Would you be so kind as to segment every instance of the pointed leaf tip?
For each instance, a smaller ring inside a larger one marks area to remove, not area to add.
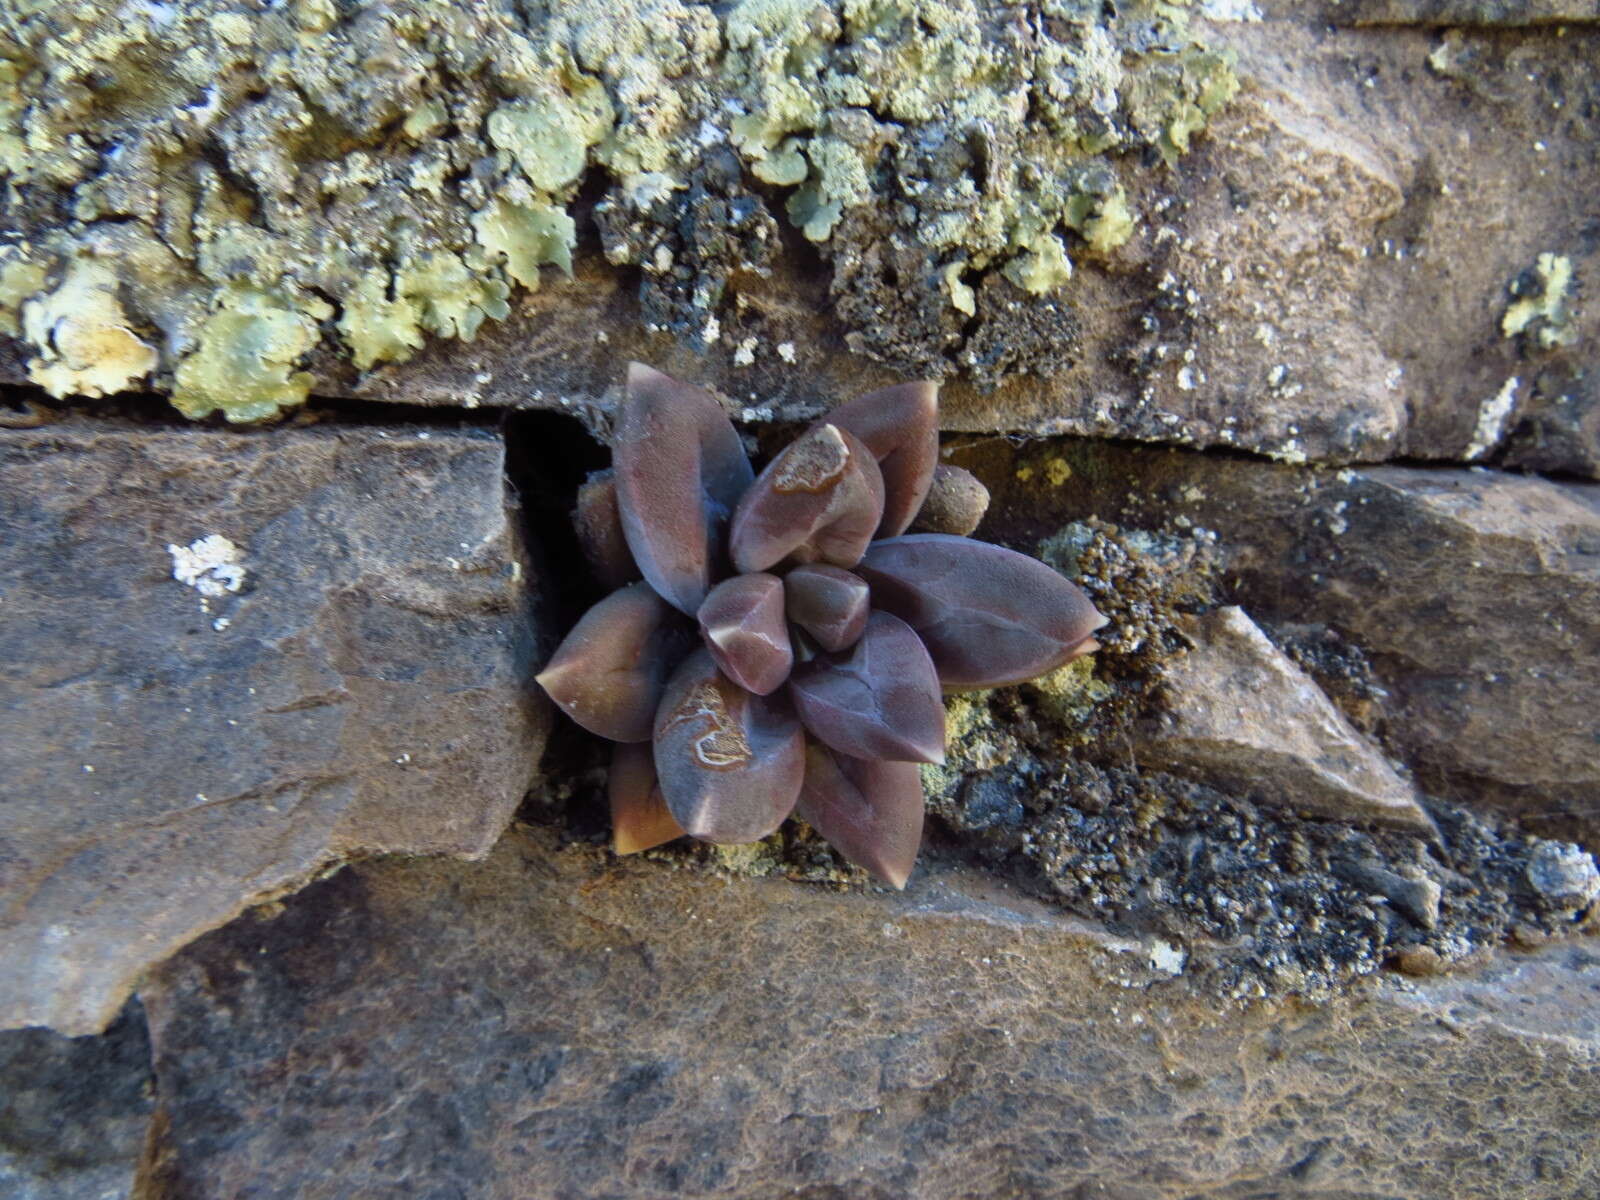
[[[868,447],[880,465],[885,491],[884,509],[875,535],[880,538],[900,535],[908,528],[926,500],[937,463],[939,443],[938,385],[930,381],[914,381],[881,388],[837,407],[821,419],[855,435]]]
[[[724,536],[732,510],[754,477],[740,439],[720,405],[709,394],[638,363],[632,363],[615,431],[613,458],[619,512],[626,541],[642,575],[661,596],[685,614],[694,614],[722,567]]]
[[[770,695],[788,678],[794,657],[784,613],[784,584],[776,575],[753,573],[728,578],[712,589],[697,613],[703,643],[723,672],[741,686],[757,695]]]
[[[913,868],[920,846],[925,806],[920,770],[915,763],[850,758],[813,743],[807,747],[805,778],[796,812],[848,860],[897,889],[903,889]]]
[[[619,589],[592,607],[563,641],[535,680],[576,723],[602,737],[621,742],[648,742],[652,733],[654,716],[668,677],[693,647],[693,637],[682,618],[643,582]]]
[[[916,534],[874,542],[856,571],[871,585],[874,605],[902,618],[916,630],[937,667],[941,684],[948,689],[988,688],[1018,683],[1053,670],[1084,652],[1086,639],[1106,621],[1080,589],[1044,563],[1005,548],[950,535]]]
[[[719,672],[708,650],[697,649],[669,680],[655,721],[654,756],[661,792],[673,816],[687,833],[703,840],[726,843],[754,842],[774,831],[791,812],[798,796],[804,770],[804,741],[802,729],[782,697],[756,697]]]
[[[939,763],[944,761],[944,710],[940,686],[931,658],[914,631],[906,623],[886,613],[873,612],[864,632],[849,652],[821,655],[793,671],[790,692],[804,725],[818,739],[833,750],[857,758]]]
[[[870,609],[870,594],[868,586],[860,577],[841,568],[825,564],[808,564],[793,568],[784,578],[785,611],[788,618],[813,638],[823,650],[836,652],[847,649],[857,641],[866,627]]]
[[[651,747],[644,743],[618,745],[614,747],[608,782],[608,796],[613,828],[612,850],[619,855],[637,854],[685,835],[667,808],[658,786]]]

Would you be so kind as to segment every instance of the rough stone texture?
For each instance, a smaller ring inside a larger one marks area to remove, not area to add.
[[[779,881],[721,880],[611,860],[522,829],[483,863],[362,864],[304,891],[274,921],[247,917],[191,947],[156,974],[146,994],[177,1195],[575,1197],[796,1195],[863,1198],[1288,1196],[1567,1200],[1600,1187],[1593,1127],[1600,1115],[1600,959],[1586,942],[1496,962],[1480,975],[1415,984],[1391,978],[1335,1006],[1218,1009],[1188,991],[1185,954],[1163,942],[1112,939],[961,870],[924,873],[904,895],[839,894]]]
[[[143,1011],[131,1002],[104,1036],[71,1039],[40,1028],[0,1033],[0,1192],[10,1200],[121,1200],[131,1197],[155,1102],[148,1038]]]
[[[1170,696],[1159,717],[1140,723],[1137,745],[1141,764],[1196,775],[1267,804],[1288,802],[1305,811],[1355,823],[1377,821],[1426,831],[1433,825],[1416,800],[1414,790],[1350,724],[1310,678],[1274,645],[1241,608],[1229,605],[1185,622],[1180,627],[1195,640],[1194,649],[1166,664],[1164,684]]]
[[[987,441],[951,457],[979,474],[1005,512],[1026,488],[1029,517],[1011,533],[1088,513],[1137,528],[1165,526],[1185,536],[1214,536],[1227,557],[1230,594],[1261,623],[1325,627],[1369,664],[1380,688],[1355,706],[1370,709],[1365,725],[1437,795],[1505,806],[1556,828],[1596,828],[1600,681],[1600,488],[1491,471],[1379,467],[1333,471],[1295,468],[1216,456],[1077,443],[1016,457],[1006,442]],[[1060,463],[1050,490],[1016,478],[1019,466],[1046,454]],[[1323,675],[1318,680],[1338,695],[1339,679]]]
[[[932,278],[903,273],[891,264],[858,309],[869,316],[873,339],[916,341],[912,328],[930,306],[971,344],[969,356],[993,365],[1010,352],[1044,377],[1020,376],[990,393],[956,377],[948,386],[945,419],[951,429],[1076,433],[1237,447],[1294,459],[1503,457],[1541,469],[1600,472],[1600,373],[1587,369],[1582,349],[1600,333],[1600,305],[1584,298],[1600,265],[1600,237],[1587,199],[1600,187],[1591,131],[1600,104],[1600,34],[1583,4],[1378,3],[1316,5],[1207,3],[1203,34],[1235,53],[1244,91],[1213,120],[1175,171],[1123,157],[1117,164],[1137,220],[1132,239],[1105,256],[1075,253],[1075,277],[1058,293],[1033,301],[992,271],[975,292],[986,316],[969,335]],[[326,350],[308,364],[320,391],[416,403],[567,407],[600,420],[628,355],[721,389],[737,409],[798,419],[893,375],[864,354],[853,354],[865,318],[842,315],[828,272],[850,273],[873,246],[824,247],[821,269],[802,238],[765,239],[771,262],[713,247],[729,239],[703,205],[733,203],[688,168],[644,241],[624,259],[666,251],[673,277],[618,272],[598,253],[598,224],[581,201],[575,277],[517,297],[505,321],[487,320],[474,341],[430,337],[418,358],[360,374]],[[465,211],[429,216],[430,234],[365,245],[389,214],[425,203],[410,186],[407,154],[426,167],[443,151],[409,145],[391,161],[370,145],[348,153],[381,160],[381,205],[346,178],[358,164],[315,159],[302,179],[284,182],[293,157],[246,153],[243,132],[210,150],[276,197],[333,189],[354,244],[330,267],[320,240],[247,223],[232,236],[301,257],[295,278],[340,294],[440,246],[471,244]],[[1543,253],[1571,260],[1578,290],[1571,345],[1547,346],[1501,328],[1512,289]],[[465,115],[448,143],[475,196],[517,194],[504,162],[491,166],[481,116],[497,100],[479,82],[453,98]],[[643,8],[617,19],[619,34],[577,36],[592,13],[569,28],[615,91],[654,52],[637,37]],[[691,110],[646,105],[623,122],[632,137],[655,120],[677,137],[714,99],[695,92]],[[676,296],[719,296],[673,337],[656,311],[663,286]],[[60,203],[32,205],[21,223],[37,241],[59,221]],[[394,81],[377,112],[413,101],[421,70]],[[61,227],[86,244],[122,236],[115,221]],[[193,303],[162,320],[191,330],[205,313]],[[493,56],[521,35],[495,24]],[[718,186],[743,198],[754,186],[748,176]],[[379,38],[377,15],[359,22],[359,37]],[[8,372],[19,379],[28,353],[14,348]],[[667,4],[671,21],[688,22],[683,6]]]
[[[535,647],[520,534],[508,510],[501,440],[473,430],[314,428],[256,436],[101,425],[0,433],[0,959],[0,1025],[47,1024],[71,1034],[97,1030],[113,1017],[141,969],[255,901],[294,887],[345,856],[384,851],[481,855],[492,845],[533,778],[548,717],[529,682]]]

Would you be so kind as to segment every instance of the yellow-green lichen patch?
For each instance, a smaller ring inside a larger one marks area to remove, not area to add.
[[[133,332],[117,295],[117,277],[110,264],[81,257],[70,264],[60,285],[49,294],[27,301],[22,307],[22,331],[38,353],[28,364],[29,377],[54,396],[81,395],[97,397],[118,392],[148,376],[158,363],[158,352]],[[32,277],[28,271],[18,271],[10,282],[19,286]]]
[[[571,252],[576,240],[574,221],[562,207],[545,203],[527,205],[495,200],[491,205],[473,216],[472,221],[479,243],[493,261],[503,261],[509,276],[530,290],[538,290],[540,265],[554,265],[571,277]]]
[[[408,361],[423,344],[419,308],[415,302],[404,296],[391,297],[392,280],[389,271],[376,268],[366,272],[354,290],[345,297],[344,311],[339,322],[339,328],[358,368],[366,370],[379,363]]]
[[[1527,334],[1544,350],[1572,344],[1577,338],[1576,314],[1571,295],[1573,268],[1570,258],[1552,253],[1540,253],[1534,267],[1513,281],[1510,290],[1514,298],[1505,311],[1500,325],[1506,338]]]
[[[489,115],[487,127],[491,143],[514,158],[533,187],[546,194],[555,194],[577,181],[585,168],[590,148],[602,140],[610,128],[614,116],[603,85],[599,81],[572,74],[567,88],[553,90],[544,96],[505,105]]]
[[[471,268],[462,257],[448,251],[432,251],[397,273],[396,290],[400,297],[416,305],[422,327],[439,336],[472,340],[485,319],[502,319],[509,313],[509,286],[503,281]]]
[[[317,300],[298,307],[268,293],[241,288],[227,291],[220,306],[203,325],[199,348],[178,364],[171,403],[186,415],[196,419],[219,411],[231,422],[247,422],[264,420],[304,401],[312,381],[310,375],[293,368],[319,341],[318,320],[331,316],[332,308]]]

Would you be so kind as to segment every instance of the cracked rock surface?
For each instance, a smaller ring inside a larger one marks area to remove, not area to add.
[[[547,832],[517,828],[484,864],[360,864],[299,894],[276,919],[246,918],[201,940],[157,973],[147,991],[170,1176],[181,1195],[321,1196],[418,1194],[517,1197],[801,1194],[873,1198],[1386,1196],[1565,1200],[1600,1185],[1591,1131],[1600,1109],[1592,1078],[1600,1057],[1600,959],[1583,943],[1500,960],[1469,979],[1413,983],[1393,978],[1331,1006],[1223,1008],[1188,991],[1183,957],[1158,940],[1118,939],[959,870],[938,870],[911,894],[846,895],[775,881],[727,880],[609,861],[587,848],[560,849]]]
[[[383,852],[485,854],[534,778],[547,717],[528,685],[536,638],[521,536],[508,506],[500,439],[474,430],[314,428],[254,438],[226,432],[67,424],[0,434],[0,780],[0,1025],[46,1024],[68,1033],[99,1031],[116,1013],[141,971],[203,931],[351,856]]]

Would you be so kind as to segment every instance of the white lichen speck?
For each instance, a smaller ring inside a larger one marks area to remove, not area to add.
[[[212,534],[195,540],[187,546],[168,544],[166,548],[173,561],[172,575],[177,581],[193,588],[204,598],[214,598],[239,591],[247,574],[240,548],[224,535]]]

